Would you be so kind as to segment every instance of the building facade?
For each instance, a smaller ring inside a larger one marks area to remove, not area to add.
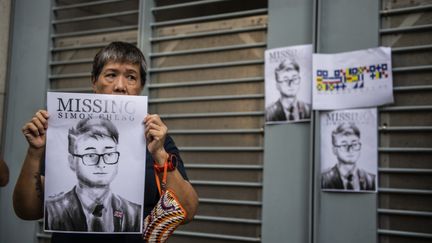
[[[395,0],[334,1],[300,0],[203,0],[199,1],[177,0],[160,1],[148,0],[104,0],[98,1],[68,0],[18,1],[0,1],[6,14],[0,16],[11,23],[1,21],[1,44],[7,52],[0,53],[5,63],[5,101],[3,117],[3,152],[11,170],[10,184],[0,190],[0,242],[49,242],[50,235],[43,232],[42,222],[29,222],[18,219],[13,212],[12,199],[13,188],[25,155],[26,143],[20,128],[39,109],[45,107],[46,91],[91,92],[90,77],[92,57],[105,44],[117,40],[133,42],[144,51],[149,64],[149,81],[144,94],[149,96],[149,111],[161,115],[181,151],[190,180],[200,196],[200,208],[193,222],[178,229],[170,242],[302,242],[317,243],[368,242],[372,243],[427,242],[432,239],[432,116],[431,81],[432,59],[432,2],[424,0],[403,1]],[[264,122],[264,53],[265,49],[312,43],[315,53],[334,53],[380,46],[392,47],[395,104],[379,108],[379,160],[379,193],[341,194],[320,192],[319,111],[313,112],[311,122],[268,126]]]

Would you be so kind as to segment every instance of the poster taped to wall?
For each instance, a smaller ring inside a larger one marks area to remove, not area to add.
[[[47,108],[49,115],[46,146],[45,173],[45,210],[44,230],[51,232],[87,233],[140,233],[142,228],[142,218],[143,212],[146,147],[143,120],[147,113],[147,97],[141,96],[126,96],[48,92],[47,99]]]
[[[265,105],[266,109],[265,114],[267,124],[282,123],[305,121],[309,121],[311,114],[311,100],[312,45],[301,45],[297,46],[293,46],[266,50],[265,55]]]
[[[356,51],[333,54],[313,54],[313,83],[312,87],[313,93],[313,110],[330,110],[369,107],[393,103],[393,87],[391,57],[391,48],[380,47]]]
[[[343,110],[320,113],[321,131],[321,189],[327,191],[356,192],[376,192],[377,188],[377,158],[378,154],[377,149],[377,108],[370,108],[368,109]]]

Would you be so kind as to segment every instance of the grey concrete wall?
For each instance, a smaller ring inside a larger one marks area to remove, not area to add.
[[[0,0],[0,127],[2,128],[4,116],[3,115],[4,105],[5,93],[6,79],[7,67],[8,55],[8,51],[10,24],[11,0]],[[2,137],[3,131],[0,129],[0,138]]]
[[[309,179],[311,171],[311,127],[310,122],[297,123],[265,126],[264,155],[262,233],[262,242],[266,243],[281,242],[308,242],[311,234],[311,216],[310,192],[311,184]],[[313,0],[268,0],[268,6],[269,20],[267,42],[267,49],[288,46],[312,43]]]
[[[10,181],[8,186],[0,189],[0,243],[30,243],[36,241],[35,234],[36,222],[18,219],[13,210],[12,199],[13,189],[20,171],[27,147],[27,143],[21,133],[21,128],[32,116],[37,110],[44,107],[47,82],[48,59],[50,38],[49,31],[50,1],[16,0],[13,4],[12,19],[11,44],[9,49],[10,61],[8,68],[5,112],[6,116],[4,134],[4,156],[10,168]]]
[[[265,127],[264,176],[262,227],[262,242],[310,242],[325,243],[366,242],[371,243],[376,242],[377,214],[377,194],[359,194],[325,193],[320,191],[319,130],[319,112],[315,112],[312,124],[308,123],[287,124]],[[318,52],[332,53],[378,46],[379,1],[371,0],[360,1],[352,0],[335,0],[329,1],[309,0],[305,1],[297,0],[269,0],[268,48],[313,43]]]
[[[377,241],[377,195],[374,193],[342,193],[320,192],[320,181],[317,179],[316,188],[316,204],[317,242],[322,243],[344,243],[349,242],[356,243],[360,243],[364,242],[373,243]],[[328,53],[342,52],[367,48],[375,47],[379,46],[379,1],[371,0],[335,0],[331,1],[322,1],[319,12],[318,37],[317,52]],[[319,159],[319,129],[317,129],[316,140],[316,168],[320,168]],[[316,173],[315,178],[319,178],[319,173]],[[355,18],[353,15],[353,10],[355,10]]]

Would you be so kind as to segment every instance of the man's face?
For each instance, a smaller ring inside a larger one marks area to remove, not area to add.
[[[120,63],[116,62],[108,62],[103,68],[100,74],[97,78],[97,80],[93,80],[93,89],[95,93],[104,94],[134,95],[139,95],[143,88],[141,84],[141,80],[140,67],[138,64]]]
[[[346,164],[355,164],[359,158],[361,146],[359,138],[355,135],[349,135],[337,134],[335,137],[335,144],[333,144],[333,153],[337,156],[338,160],[339,161]]]
[[[105,164],[103,156],[100,156],[97,165],[85,165],[82,158],[73,155],[71,167],[76,173],[79,182],[91,187],[106,186],[110,184],[113,180],[117,174],[118,170],[118,163],[112,164]],[[75,154],[80,155],[86,155],[94,157],[94,154],[103,154],[113,152],[117,152],[116,143],[110,138],[105,136],[101,137],[94,138],[87,135],[81,135],[75,142]]]
[[[288,64],[288,65],[285,69],[280,71],[276,73],[277,88],[280,92],[282,96],[289,97],[294,97],[296,96],[300,86],[300,77],[299,73],[294,67],[292,64]]]

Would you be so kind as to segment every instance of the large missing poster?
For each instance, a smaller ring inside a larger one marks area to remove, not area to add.
[[[47,92],[47,109],[50,116],[48,122],[45,165],[45,216],[44,229],[49,232],[90,233],[140,233],[142,229],[146,151],[143,120],[147,113],[147,97],[139,96],[127,96]]]
[[[313,54],[313,110],[327,110],[346,109],[378,106],[393,102],[393,88],[391,58],[391,48],[381,47],[356,51],[333,54]]]
[[[366,109],[345,110],[326,112],[321,112],[320,116],[321,128],[321,189],[327,191],[360,192],[375,192],[377,189],[377,158],[378,154],[377,149],[377,108]]]
[[[312,45],[300,45],[298,46],[293,46],[266,50],[265,55],[265,104],[266,108],[265,115],[267,124],[276,123],[283,123],[305,121],[309,121],[311,114],[311,95]]]

